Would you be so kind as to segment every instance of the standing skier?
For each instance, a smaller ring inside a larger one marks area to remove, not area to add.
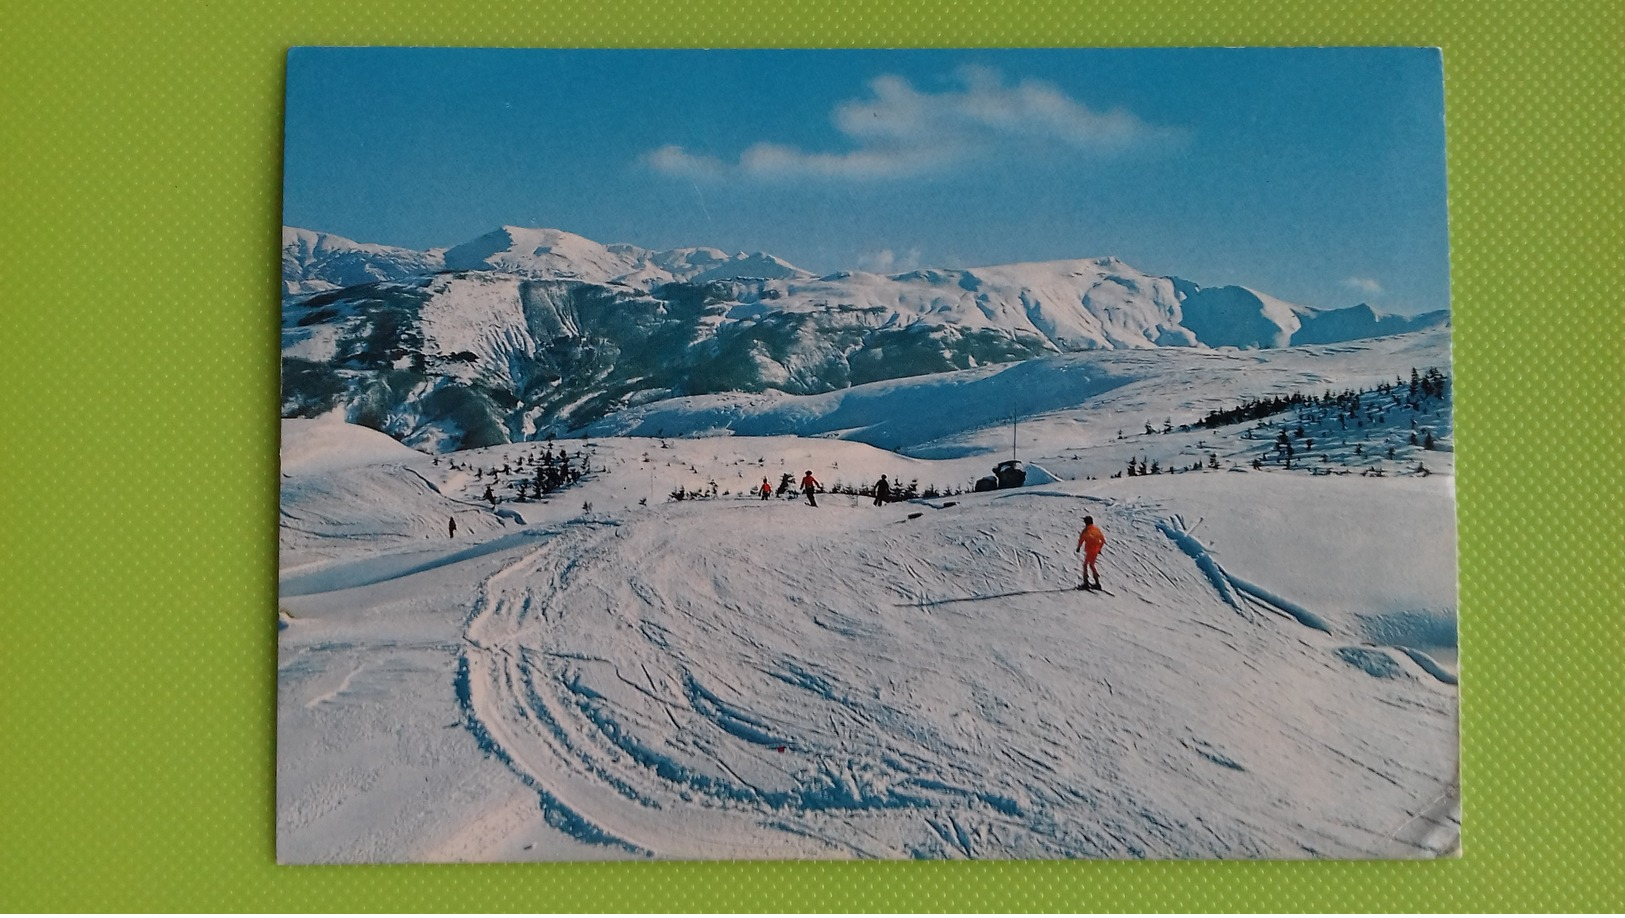
[[[807,470],[801,482],[801,486],[802,490],[805,495],[810,506],[816,507],[815,490],[822,486],[813,476],[812,470]]]
[[[1083,584],[1078,588],[1085,590],[1101,588],[1096,561],[1101,550],[1107,542],[1100,528],[1094,524],[1092,516],[1085,516],[1084,520],[1085,526],[1080,535],[1075,553],[1083,552]],[[1092,587],[1089,581],[1091,572],[1095,578]]]
[[[888,482],[887,476],[883,474],[875,486],[874,506],[883,506],[890,498],[890,486]]]
[[[772,496],[773,490],[768,479],[764,477],[758,490],[760,495],[760,500],[767,501]]]
[[[448,538],[455,538],[456,528],[457,528],[455,518],[453,517],[448,519]]]

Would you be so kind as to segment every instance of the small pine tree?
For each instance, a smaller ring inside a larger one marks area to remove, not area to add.
[[[1431,451],[1435,449],[1435,440],[1432,432],[1428,430],[1425,434],[1422,445],[1425,450]]]

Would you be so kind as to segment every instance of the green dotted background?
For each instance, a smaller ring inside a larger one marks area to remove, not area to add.
[[[8,2],[0,29],[0,910],[238,911],[867,910],[1625,910],[1622,794],[1622,347],[1625,5],[1618,2],[1323,3],[1319,0],[1191,0],[721,3],[695,0],[570,4],[546,1]],[[1466,823],[1463,859],[1428,863],[1117,862],[588,864],[308,868],[274,866],[273,810],[278,273],[282,66],[286,47],[301,44],[584,46],[1436,45],[1444,47],[1457,375]]]

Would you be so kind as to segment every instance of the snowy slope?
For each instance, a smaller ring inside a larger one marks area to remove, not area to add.
[[[284,861],[560,859],[613,857],[1430,856],[1452,850],[1456,835],[1453,530],[1448,477],[1376,479],[1220,471],[1136,479],[1080,481],[873,509],[865,499],[822,494],[819,508],[740,496],[762,479],[814,468],[821,479],[963,482],[987,469],[989,457],[913,460],[847,440],[737,436],[711,439],[559,441],[592,457],[593,475],[547,502],[481,504],[474,468],[516,462],[539,445],[504,445],[454,455],[460,469],[419,454],[284,478],[279,746],[279,854]],[[1081,514],[1094,513],[1111,540],[1101,566],[1111,595],[1077,594],[1074,544]],[[666,490],[721,484],[717,500],[669,503]]]
[[[280,452],[280,466],[283,476],[307,476],[352,467],[404,461],[419,454],[384,434],[363,427],[347,424],[335,418],[312,419],[282,419],[280,433],[282,448]]]
[[[1069,446],[1111,441],[1119,431],[1137,432],[1148,422],[1160,427],[1167,417],[1181,425],[1236,400],[1307,390],[1362,388],[1407,375],[1411,368],[1449,365],[1448,329],[1431,330],[1337,345],[1273,350],[1269,354],[1181,349],[1102,351],[1059,355],[1002,365],[859,385],[835,392],[798,396],[777,392],[723,394],[669,399],[618,411],[585,428],[594,436],[787,435],[838,436],[912,454],[936,456],[1009,450],[1011,414],[1020,420],[1024,449],[1035,443]]]
[[[1449,311],[1438,311],[1409,316],[1380,313],[1364,303],[1355,306],[1336,310],[1320,310],[1301,306],[1296,310],[1302,327],[1292,340],[1305,344],[1329,343],[1403,333],[1414,330],[1445,326],[1449,323]]]

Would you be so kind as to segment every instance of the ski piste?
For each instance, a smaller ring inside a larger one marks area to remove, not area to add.
[[[1252,427],[1119,436],[1114,412],[1199,418],[1237,374],[1233,354],[1117,354],[1113,367],[1168,365],[1179,372],[1095,392],[1088,404],[1020,421],[1030,485],[877,506],[836,487],[878,480],[964,488],[1011,454],[1011,428],[895,426],[897,444],[803,435],[559,438],[592,472],[542,499],[480,504],[489,475],[542,444],[502,444],[434,456],[337,419],[283,421],[278,740],[278,825],[279,859],[292,863],[398,860],[536,860],[662,857],[1430,857],[1454,848],[1456,785],[1452,454],[1425,454],[1432,475],[1341,475],[1249,466],[1276,435],[1241,436]],[[1352,386],[1406,372],[1448,340],[1422,335],[1331,351],[1243,355]],[[1106,532],[1114,602],[1092,612],[1071,599],[1078,527],[1087,514]],[[952,416],[951,402],[981,393],[934,378],[872,390],[896,425]],[[811,468],[828,485],[815,514],[750,493],[754,483]],[[1315,444],[1337,463],[1410,428],[1361,416],[1345,448],[1335,433]],[[1204,471],[1112,477],[1147,456],[1204,461]],[[1350,549],[1349,519],[1379,527],[1385,538]],[[1050,361],[1053,391],[1085,358]]]

